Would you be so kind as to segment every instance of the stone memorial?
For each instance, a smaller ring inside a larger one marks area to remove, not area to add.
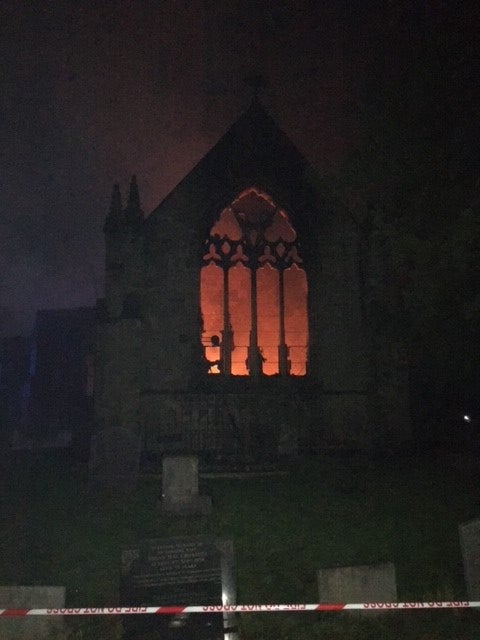
[[[467,592],[469,600],[474,601],[480,600],[480,519],[475,519],[459,525],[460,544],[461,548]]]
[[[173,456],[163,458],[162,477],[162,492],[161,509],[163,514],[181,516],[208,515],[211,511],[211,497],[199,495],[198,476],[198,456]]]
[[[386,563],[377,565],[369,565],[351,566],[319,569],[318,576],[319,603],[340,603],[393,602],[397,601],[397,593],[395,567],[393,563]]]
[[[119,428],[104,429],[92,436],[89,464],[89,480],[90,488],[94,490],[106,490],[121,495],[129,494],[135,489],[138,477],[142,447],[141,437],[133,429]]]
[[[57,586],[0,586],[0,609],[9,608],[23,609],[38,608],[65,608],[65,587]],[[26,618],[0,618],[0,639],[5,640],[52,640],[56,638],[62,638],[62,632],[64,628],[64,622],[62,617],[49,618],[38,616]]]
[[[143,606],[236,604],[233,541],[202,536],[141,540],[137,545],[126,548],[122,551],[120,593],[122,605]],[[126,640],[141,638],[143,634],[157,632],[164,640],[220,640],[237,638],[234,614],[227,615],[211,613],[180,616],[124,616],[123,622]],[[227,635],[223,631],[228,626]]]

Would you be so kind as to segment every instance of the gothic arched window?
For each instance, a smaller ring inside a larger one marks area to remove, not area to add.
[[[307,280],[298,249],[297,236],[286,212],[276,206],[270,196],[253,187],[244,191],[222,212],[210,231],[209,237],[206,241],[200,280],[200,299],[203,324],[201,337],[206,359],[209,364],[209,373],[240,376],[281,375],[303,376],[306,372],[308,333],[307,306]]]

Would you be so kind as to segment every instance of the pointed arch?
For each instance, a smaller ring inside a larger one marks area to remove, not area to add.
[[[297,235],[287,212],[277,206],[271,196],[255,187],[250,187],[240,193],[229,205],[220,212],[205,241],[200,281],[200,306],[203,320],[202,343],[210,374],[259,376],[264,375],[305,376],[308,338],[307,279],[297,240]]]

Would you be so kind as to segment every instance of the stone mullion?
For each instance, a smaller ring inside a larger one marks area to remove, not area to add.
[[[284,270],[282,266],[278,267],[279,279],[279,343],[278,348],[279,370],[280,375],[288,375],[289,373],[288,348],[286,344],[285,333],[285,311],[284,288]]]
[[[229,263],[227,259],[222,266],[223,270],[223,326],[221,348],[222,373],[226,375],[231,375],[232,335],[229,308]]]
[[[262,358],[258,344],[257,293],[257,256],[255,250],[252,250],[250,256],[250,297],[251,319],[251,324],[250,337],[248,351],[248,367],[250,374],[254,377],[258,377],[263,374],[262,367]]]

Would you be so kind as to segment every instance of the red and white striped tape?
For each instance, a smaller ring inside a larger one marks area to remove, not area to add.
[[[327,604],[263,604],[241,605],[205,605],[181,606],[114,607],[83,608],[15,609],[0,609],[0,617],[47,616],[85,616],[114,615],[140,615],[145,614],[168,615],[175,615],[187,613],[253,613],[273,612],[340,611],[351,610],[374,611],[407,610],[451,609],[480,608],[480,601],[455,601],[435,602],[401,602],[367,603]]]

